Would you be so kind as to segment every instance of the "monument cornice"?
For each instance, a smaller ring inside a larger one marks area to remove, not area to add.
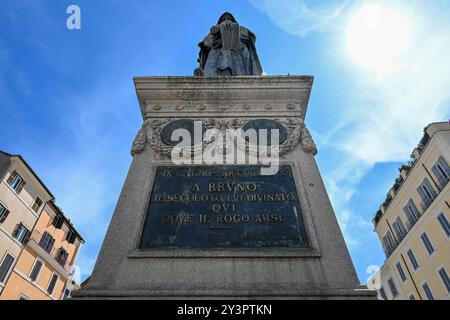
[[[234,77],[135,77],[134,81],[143,119],[166,116],[189,117],[194,111],[197,117],[219,116],[236,117],[247,115],[255,117],[268,116],[285,116],[290,117],[295,116],[304,119],[308,103],[313,80],[313,76],[238,76]]]

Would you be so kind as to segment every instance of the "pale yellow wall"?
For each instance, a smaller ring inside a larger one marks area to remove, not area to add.
[[[37,230],[42,234],[45,232],[47,232],[55,239],[54,248],[58,248],[62,247],[69,253],[68,260],[70,262],[76,253],[80,243],[81,242],[77,241],[73,244],[71,244],[66,240],[66,236],[68,231],[67,223],[66,222],[60,230],[56,228],[51,224],[56,214],[54,210],[48,205],[46,205],[36,225],[35,230]]]
[[[389,229],[394,236],[396,235],[393,224],[397,217],[400,217],[408,233],[382,267],[381,272],[381,282],[385,284],[387,274],[394,275],[397,288],[401,288],[405,300],[412,294],[419,300],[418,289],[422,298],[427,299],[422,287],[423,282],[428,283],[435,299],[450,299],[449,295],[438,273],[438,267],[444,266],[450,277],[450,240],[445,234],[437,219],[440,212],[444,213],[450,222],[450,182],[441,191],[435,186],[430,176],[437,180],[431,169],[441,155],[450,165],[450,126],[440,124],[431,126],[432,138],[410,171],[406,179],[385,211],[375,229],[381,242],[383,237]],[[425,211],[420,207],[421,199],[416,189],[422,182],[424,177],[428,178],[435,191],[439,193],[437,197]],[[409,230],[406,216],[403,209],[409,199],[413,200],[417,208],[422,215],[417,223]],[[427,234],[435,249],[434,253],[430,257],[420,237],[423,232]],[[412,249],[420,268],[415,272],[407,254],[408,249]],[[396,262],[400,262],[407,276],[407,282],[402,282],[396,267]],[[416,290],[404,262],[405,260],[417,288]]]
[[[430,287],[435,299],[440,299],[449,300],[450,296],[445,287],[437,271],[439,267],[444,266],[450,276],[450,239],[444,233],[437,219],[437,213],[431,213],[425,217],[422,217],[416,225],[412,233],[407,236],[400,244],[393,253],[386,261],[382,269],[391,269],[395,277],[396,281],[400,286],[404,296],[408,298],[411,293],[419,300],[419,297],[409,274],[401,257],[402,254],[422,298],[427,299],[422,287],[423,282],[427,282]],[[425,230],[436,251],[430,256],[425,248],[420,236]],[[415,272],[407,255],[408,249],[412,249],[420,268]],[[403,283],[397,271],[396,262],[400,261],[407,277],[407,281]],[[448,209],[442,208],[450,222],[450,213]]]
[[[7,252],[14,256],[16,260],[13,265],[13,267],[23,248],[22,244],[12,237],[13,232],[17,224],[22,223],[30,230],[32,230],[40,213],[34,212],[31,208],[37,195],[45,202],[50,200],[50,196],[44,189],[20,159],[16,158],[11,158],[11,164],[3,178],[0,182],[0,201],[3,206],[7,208],[10,212],[4,223],[0,224],[0,262]],[[19,194],[8,185],[7,181],[10,176],[10,174],[15,171],[19,173],[26,183],[24,187]],[[4,284],[4,283],[0,285],[0,295]],[[7,283],[8,277],[5,281]]]
[[[61,273],[53,267],[57,263],[53,256],[46,254],[40,255],[32,249],[31,244],[38,244],[40,239],[33,237],[25,247],[20,256],[12,274],[4,289],[0,299],[14,300],[19,298],[21,294],[33,300],[52,299],[61,300],[67,282],[69,279],[68,269]],[[38,232],[41,236],[46,232],[50,234],[55,240],[52,252],[53,254],[58,248],[63,247],[69,254],[68,261],[73,261],[81,243],[79,238],[74,244],[70,244],[66,239],[66,235],[68,230],[67,222],[65,222],[62,228],[58,229],[53,226],[52,222],[56,212],[51,205],[46,205],[39,218],[33,231]],[[32,283],[29,277],[36,259],[37,257],[43,262],[43,266],[36,281]],[[59,279],[52,295],[48,295],[46,291],[50,280],[54,272],[58,273]]]
[[[47,263],[45,263],[44,259],[41,259],[44,263],[37,279],[34,283],[28,278],[37,257],[36,253],[27,246],[26,246],[22,253],[10,278],[5,287],[0,299],[3,300],[18,300],[21,294],[22,294],[33,300],[45,300],[54,299],[58,300],[61,299],[65,285],[67,279],[62,277],[60,275],[54,290],[51,296],[46,292],[48,285],[53,273],[55,270]]]
[[[40,300],[45,299],[61,299],[65,287],[69,277],[67,270],[61,269],[54,258],[38,247],[39,239],[32,238],[25,247],[13,238],[12,234],[17,224],[22,223],[32,232],[39,232],[42,236],[46,231],[55,238],[53,254],[58,248],[62,247],[69,253],[68,260],[72,265],[81,244],[81,239],[77,239],[73,245],[66,240],[66,234],[69,229],[66,221],[61,229],[57,229],[51,224],[56,213],[48,201],[51,200],[51,196],[33,175],[19,158],[11,158],[11,164],[0,184],[0,201],[10,212],[4,223],[0,225],[0,262],[7,251],[16,258],[9,276],[4,284],[0,284],[0,299],[6,299],[17,300],[22,294],[30,299]],[[7,185],[7,180],[15,170],[19,173],[26,183],[19,195]],[[36,281],[31,283],[29,276],[34,265],[37,257],[43,262],[43,266]],[[53,293],[50,297],[46,291],[50,280],[55,271],[59,277]],[[37,196],[43,200],[43,204],[36,214],[31,208]]]

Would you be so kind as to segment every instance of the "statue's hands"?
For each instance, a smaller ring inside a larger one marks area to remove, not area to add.
[[[210,30],[212,34],[215,34],[219,32],[219,27],[217,26],[212,26]]]
[[[232,23],[230,22],[225,22],[224,25],[225,29],[231,29],[232,25]]]

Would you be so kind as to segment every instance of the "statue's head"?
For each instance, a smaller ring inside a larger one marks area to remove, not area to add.
[[[220,24],[228,20],[229,21],[236,23],[237,23],[236,19],[234,17],[231,13],[227,12],[223,13],[220,17],[218,21],[218,24]]]

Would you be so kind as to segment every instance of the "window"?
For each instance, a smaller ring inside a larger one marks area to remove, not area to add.
[[[1,204],[0,205],[0,224],[2,224],[6,219],[9,214],[9,212],[6,208],[6,207]]]
[[[431,168],[433,172],[437,178],[439,186],[440,186],[442,190],[447,184],[450,179],[450,168],[447,163],[442,156],[440,156],[437,161],[435,165]]]
[[[438,217],[438,220],[442,228],[447,236],[448,237],[450,237],[450,224],[447,219],[445,215],[442,213],[440,213]]]
[[[29,234],[29,230],[21,223],[17,225],[13,233],[13,237],[21,243],[23,244],[27,238],[27,237]]]
[[[387,300],[388,300],[387,297],[387,296],[383,287],[381,287],[379,291],[382,298],[382,299]]]
[[[3,260],[0,265],[0,283],[3,283],[5,280],[8,274],[15,259],[11,254],[7,253],[6,254],[3,259]]]
[[[7,181],[8,185],[13,189],[19,194],[23,188],[25,184],[25,182],[21,176],[15,171],[10,175],[10,176]]]
[[[76,234],[71,230],[69,230],[67,234],[66,239],[69,243],[73,244],[75,242],[76,238]]]
[[[415,270],[417,270],[419,267],[419,265],[411,249],[409,250],[408,250],[407,254],[409,258],[414,269]]]
[[[50,253],[53,247],[55,239],[49,234],[46,232],[44,232],[43,236],[42,236],[40,241],[39,244],[43,249],[49,253]]]
[[[448,293],[450,294],[450,279],[445,269],[444,268],[440,268],[438,271],[439,274],[445,287],[446,288]]]
[[[399,261],[396,265],[396,267],[400,276],[401,279],[404,283],[407,279],[406,274],[405,274],[403,269]]]
[[[407,204],[403,209],[408,219],[409,225],[409,229],[417,222],[420,217],[420,215],[413,201],[410,199]]]
[[[433,188],[427,178],[425,178],[422,183],[417,189],[418,192],[423,201],[423,204],[422,209],[426,210],[431,204],[436,197],[437,195],[436,191]]]
[[[71,298],[71,293],[69,289],[65,288],[63,295],[62,300],[66,300]]]
[[[414,294],[410,294],[409,296],[409,300],[416,300]]]
[[[55,228],[60,229],[62,226],[64,221],[62,217],[58,215],[56,215],[53,220],[52,223],[53,226],[55,226]]]
[[[426,233],[422,233],[421,237],[422,241],[423,242],[426,249],[429,255],[433,254],[435,250],[433,246]]]
[[[395,221],[394,220],[393,226],[397,236],[397,238],[400,242],[406,235],[406,230],[399,216]]]
[[[425,283],[422,286],[422,287],[429,301],[430,300],[434,300],[434,298],[432,294],[431,290],[428,285],[429,284]]]
[[[58,278],[59,278],[57,274],[53,274],[50,281],[47,289],[47,293],[50,295],[52,295],[54,291]]]
[[[392,278],[388,279],[388,284],[390,288],[392,295],[394,298],[398,296],[398,292],[394,282]]]
[[[63,247],[59,248],[55,258],[60,265],[64,267],[67,262],[68,254],[68,253]]]
[[[33,282],[35,282],[37,279],[42,268],[43,264],[40,260],[36,260],[31,272],[29,276],[29,279]]]
[[[391,233],[388,231],[383,238],[383,242],[385,249],[386,255],[388,256],[393,252],[395,248],[395,244],[393,239]]]
[[[40,208],[43,203],[43,201],[38,197],[37,196],[32,207],[33,211],[38,212]]]

